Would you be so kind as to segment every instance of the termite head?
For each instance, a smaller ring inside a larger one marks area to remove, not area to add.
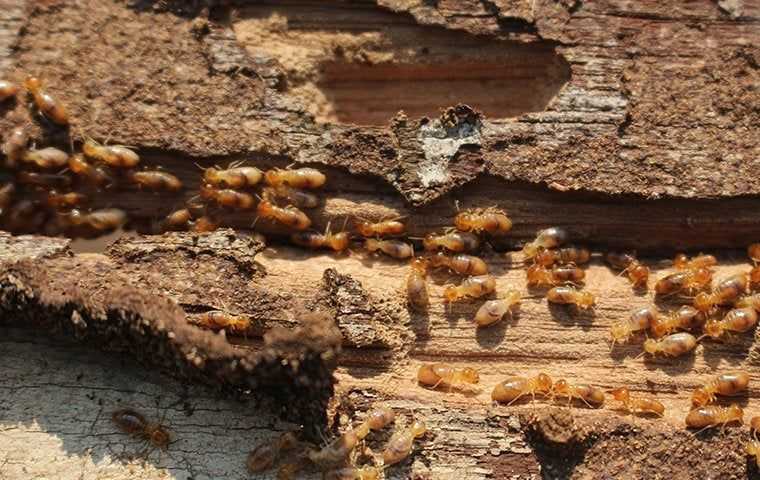
[[[631,330],[630,325],[626,322],[620,322],[611,326],[610,331],[611,336],[613,343],[624,342],[629,338],[631,334]]]
[[[592,308],[595,304],[595,299],[592,293],[587,291],[578,291],[577,294],[577,300],[576,304],[581,308],[587,309]]]
[[[760,284],[760,266],[755,266],[749,273],[749,279],[750,283],[755,284]]]
[[[420,257],[415,257],[410,263],[411,269],[416,273],[420,275],[425,275],[427,271],[427,261]]]
[[[623,402],[627,402],[630,398],[630,394],[628,388],[624,387],[620,387],[607,392],[611,394],[614,399]]]
[[[509,290],[503,297],[503,299],[510,307],[519,304],[521,300],[521,295],[519,291],[515,290]]]
[[[758,457],[756,461],[760,468],[760,441],[756,440],[752,440],[748,442],[745,447],[745,450],[748,455]]]
[[[679,253],[674,257],[673,264],[676,269],[685,269],[688,264],[688,257],[687,255],[683,253]]]
[[[203,173],[203,177],[204,181],[213,184],[215,183],[219,176],[218,171],[215,167],[210,167],[205,169]]]
[[[548,375],[544,373],[539,373],[536,378],[536,390],[543,392],[548,392],[552,390],[553,384],[552,379]]]
[[[271,216],[274,210],[274,205],[270,201],[266,200],[261,200],[257,207],[257,213],[263,217],[267,217]]]
[[[760,243],[754,243],[750,245],[749,246],[747,250],[748,254],[748,255],[754,262],[759,263],[760,263]]]
[[[644,265],[639,264],[632,268],[628,271],[628,275],[635,287],[642,287],[647,285],[648,280],[650,271],[648,267]]]
[[[705,324],[704,329],[706,335],[711,337],[716,338],[720,337],[723,333],[724,329],[722,323],[718,321],[710,321]]]
[[[159,425],[155,425],[146,429],[149,436],[149,440],[151,444],[163,450],[166,450],[171,442],[171,436],[168,431]]]
[[[470,367],[464,367],[461,372],[461,376],[464,381],[468,383],[475,384],[479,382],[479,375],[478,371]]]
[[[415,420],[411,425],[410,429],[414,437],[416,438],[420,437],[426,433],[427,429],[425,423],[421,420]]]
[[[692,392],[692,406],[697,407],[707,405],[715,400],[715,395],[710,391],[703,387],[701,387]]]
[[[445,287],[443,294],[444,300],[447,302],[451,302],[456,301],[459,296],[458,293],[458,289],[453,285],[449,285]]]
[[[30,75],[25,79],[24,83],[24,87],[31,92],[34,92],[38,90],[42,87],[42,83],[40,79],[34,76]]]
[[[693,304],[695,308],[701,312],[706,312],[712,309],[714,305],[713,299],[711,295],[705,292],[700,292],[694,299]]]
[[[645,352],[654,355],[659,349],[659,345],[657,341],[653,339],[647,339],[643,344],[643,348]]]
[[[568,383],[565,379],[561,379],[554,383],[553,388],[553,395],[565,395],[569,393],[570,387]]]
[[[728,407],[727,414],[727,421],[735,421],[739,423],[739,424],[743,424],[743,410],[738,404],[733,404]]]
[[[696,284],[701,285],[706,285],[711,281],[712,277],[712,273],[709,269],[705,268],[700,268],[693,271],[693,280]]]

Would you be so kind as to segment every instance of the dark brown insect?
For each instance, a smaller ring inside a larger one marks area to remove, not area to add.
[[[25,88],[29,91],[39,112],[54,123],[65,126],[69,124],[69,118],[66,109],[62,103],[58,102],[55,98],[45,91],[41,80],[33,76],[29,76],[24,83]]]
[[[118,428],[128,435],[143,439],[148,442],[154,447],[162,450],[166,450],[171,442],[171,434],[164,426],[158,423],[149,422],[142,414],[132,409],[127,408],[114,411],[111,418]]]
[[[650,271],[648,267],[640,263],[633,253],[611,253],[606,254],[605,259],[613,268],[620,269],[622,274],[626,274],[634,288],[643,288],[647,286]]]

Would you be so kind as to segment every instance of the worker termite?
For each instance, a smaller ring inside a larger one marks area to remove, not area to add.
[[[615,343],[622,343],[628,341],[634,333],[644,331],[648,329],[658,314],[654,307],[645,307],[638,310],[634,311],[628,319],[617,322],[611,326],[610,330],[613,347]]]
[[[108,208],[106,209],[95,210],[86,214],[86,222],[93,228],[98,231],[103,231],[114,230],[124,225],[127,220],[127,214],[123,210],[112,208]]]
[[[686,305],[680,307],[677,311],[666,314],[657,314],[652,321],[650,325],[650,330],[654,336],[661,337],[671,333],[679,329],[686,330],[693,330],[701,327],[705,324],[706,318],[705,314],[690,306]]]
[[[63,126],[68,125],[69,121],[68,114],[64,106],[48,93],[44,89],[41,80],[33,76],[29,76],[24,82],[24,87],[28,90],[32,97],[35,105],[41,114],[48,119],[55,123]]]
[[[233,333],[243,333],[251,327],[251,322],[248,317],[240,315],[235,315],[220,311],[209,311],[192,316],[191,320],[193,324],[212,330],[224,330]]]
[[[359,468],[351,466],[334,470],[330,470],[323,473],[322,480],[375,480],[379,479],[380,469],[376,467],[366,465]]]
[[[673,262],[674,269],[683,270],[693,270],[701,268],[708,268],[717,265],[717,259],[712,255],[699,255],[689,259],[687,255],[682,253],[676,255]]]
[[[127,408],[114,411],[112,415],[112,420],[120,430],[132,436],[144,439],[154,447],[162,450],[166,450],[171,442],[171,435],[167,429],[161,424],[147,421],[143,415],[132,409]]]
[[[46,195],[46,202],[49,207],[56,209],[63,209],[76,207],[85,204],[88,199],[86,195],[75,192],[59,193],[55,190],[51,190]]]
[[[374,223],[366,220],[356,221],[354,225],[357,232],[364,237],[373,237],[394,236],[403,234],[406,230],[405,224],[397,220],[385,220]]]
[[[145,188],[154,191],[161,191],[176,192],[182,189],[183,185],[180,179],[169,173],[157,170],[144,170],[142,171],[130,171],[127,175],[127,179],[132,183],[140,188]],[[217,197],[219,197],[223,191],[217,190]]]
[[[557,264],[568,264],[572,263],[578,265],[587,263],[590,259],[590,252],[587,248],[580,247],[569,246],[556,249],[542,249],[535,255],[534,263],[547,267]]]
[[[68,167],[74,174],[83,178],[90,184],[96,187],[104,187],[115,183],[112,173],[104,166],[90,164],[85,158],[83,154],[76,154],[69,157],[68,163]]]
[[[392,409],[385,407],[381,407],[372,410],[368,414],[366,420],[357,427],[354,430],[358,438],[362,440],[367,437],[370,431],[377,431],[384,428],[395,420],[395,413]]]
[[[220,222],[216,219],[212,217],[207,215],[203,215],[192,222],[191,227],[191,231],[198,233],[204,233],[211,232],[216,230],[221,226]]]
[[[449,390],[453,388],[461,388],[468,385],[477,384],[479,381],[479,373],[471,367],[459,368],[452,367],[442,363],[424,364],[419,368],[417,377],[420,384],[434,389],[440,386],[448,387]]]
[[[367,238],[365,241],[365,247],[368,252],[375,252],[380,251],[389,256],[399,259],[405,259],[414,256],[414,250],[412,245],[399,240],[382,240],[371,238]]]
[[[263,176],[262,171],[255,167],[245,166],[241,166],[226,169],[208,168],[204,170],[203,178],[204,182],[214,187],[221,188],[239,189],[247,187],[252,187],[258,184],[261,180]]]
[[[745,307],[743,308],[736,308],[731,310],[720,320],[713,320],[708,322],[705,326],[705,335],[715,339],[721,337],[726,331],[740,333],[746,332],[753,328],[758,323],[758,314],[754,308]]]
[[[524,246],[522,251],[526,259],[534,258],[542,249],[549,249],[559,247],[567,241],[568,235],[566,231],[559,227],[551,227],[538,232],[536,238],[531,242],[525,245]]]
[[[12,97],[16,96],[20,89],[18,85],[5,80],[0,80],[0,102]]]
[[[52,147],[48,147],[37,150],[28,150],[23,153],[22,157],[22,161],[33,164],[38,168],[47,170],[54,169],[60,170],[68,165],[69,155],[65,152],[59,149]]]
[[[691,270],[683,270],[665,276],[657,280],[655,287],[655,291],[657,295],[669,295],[683,291],[694,292],[703,289],[709,285],[712,279],[712,272],[704,267]]]
[[[760,312],[760,292],[752,295],[742,297],[742,298],[738,299],[735,305],[739,308],[754,308],[756,312]]]
[[[192,219],[192,215],[189,209],[185,208],[184,209],[180,209],[170,213],[161,221],[160,228],[163,231],[178,231],[187,229]]]
[[[747,251],[749,258],[756,264],[760,263],[760,242],[758,243],[754,243],[748,246]]]
[[[555,266],[550,269],[538,264],[533,264],[526,271],[527,282],[529,286],[552,286],[567,283],[580,284],[584,281],[585,275],[585,271],[572,264]]]
[[[643,288],[647,286],[650,271],[648,267],[640,263],[633,253],[616,253],[610,252],[605,255],[605,260],[614,268],[621,270],[621,275],[625,274],[634,288]]]
[[[64,174],[43,173],[26,171],[17,172],[16,180],[22,184],[40,187],[47,189],[59,188],[62,189],[69,187],[71,184],[71,178]]]
[[[453,302],[469,298],[479,298],[494,292],[496,288],[496,282],[495,278],[489,275],[481,275],[477,276],[471,276],[466,278],[458,285],[446,285],[443,294],[445,302]]]
[[[688,428],[699,428],[703,429],[720,425],[724,426],[732,422],[743,423],[743,412],[742,408],[735,404],[728,407],[714,406],[714,405],[698,407],[690,411],[684,420]]]
[[[388,442],[387,446],[383,453],[383,461],[384,465],[390,465],[398,463],[408,457],[412,450],[414,440],[424,435],[427,430],[426,425],[420,420],[416,420],[407,428],[393,434]]]
[[[760,468],[760,441],[753,439],[746,443],[745,448],[746,453],[751,456],[755,457],[755,461],[757,468]]]
[[[632,414],[654,414],[658,416],[664,416],[665,406],[660,402],[652,397],[645,396],[639,397],[631,397],[628,387],[621,387],[608,392],[616,400],[620,402],[623,409]]]
[[[290,187],[286,185],[280,185],[276,187],[268,187],[263,189],[262,192],[263,198],[271,201],[277,198],[281,198],[287,200],[290,205],[299,208],[316,208],[319,204],[319,198],[315,195],[309,192]]]
[[[482,209],[470,210],[458,213],[454,219],[455,228],[463,232],[488,233],[492,235],[503,235],[510,231],[512,227],[512,222],[503,210],[492,208],[490,209]]]
[[[666,336],[658,340],[652,339],[648,339],[643,343],[644,352],[648,353],[652,355],[661,354],[667,356],[675,357],[683,355],[693,350],[697,345],[697,340],[691,333],[681,332]]]
[[[350,239],[348,232],[331,233],[330,228],[330,224],[328,223],[324,234],[312,231],[304,231],[291,234],[291,241],[297,245],[315,249],[322,248],[326,248],[331,249],[336,252],[340,252],[344,251],[349,247]]]
[[[308,458],[316,465],[324,470],[337,467],[344,465],[352,450],[356,447],[360,440],[354,430],[348,430],[332,442],[320,450],[315,449],[308,451]]]
[[[572,385],[563,378],[554,383],[552,390],[552,397],[560,396],[568,398],[568,405],[574,399],[578,399],[582,401],[588,406],[592,408],[599,407],[604,404],[605,398],[604,392],[600,389],[596,387],[585,385]]]
[[[473,252],[478,250],[480,246],[480,240],[475,234],[468,232],[452,232],[438,235],[431,233],[425,236],[423,240],[423,246],[425,250],[432,251],[437,250],[442,248],[454,252]]]
[[[429,304],[429,297],[427,285],[427,264],[423,259],[415,258],[410,262],[410,272],[407,278],[406,289],[407,287],[407,299],[410,305],[417,310],[425,310]]]
[[[258,473],[272,468],[280,456],[285,451],[290,450],[300,445],[301,443],[294,432],[286,432],[281,435],[273,442],[266,442],[259,445],[248,453],[246,465],[250,473]]]
[[[458,274],[465,275],[484,275],[488,273],[488,267],[486,263],[478,257],[465,254],[460,254],[448,255],[441,251],[427,258],[429,265],[434,268],[445,267]]]
[[[278,169],[268,170],[264,176],[267,184],[275,187],[284,184],[296,188],[314,189],[323,186],[326,180],[326,176],[316,169],[310,168],[301,168],[297,169]]]
[[[227,208],[243,210],[253,209],[255,203],[255,199],[253,195],[247,193],[229,189],[217,189],[206,184],[201,185],[199,194],[202,199],[207,202],[213,202],[220,206]]]
[[[311,219],[302,211],[292,206],[286,207],[279,207],[266,200],[261,200],[257,207],[257,212],[259,217],[273,220],[283,225],[299,231],[308,229],[311,225]]]
[[[694,299],[693,303],[695,308],[702,312],[708,313],[712,311],[716,306],[732,302],[738,298],[742,294],[746,292],[749,286],[749,276],[745,273],[741,273],[730,277],[719,282],[709,293],[705,292],[700,292]]]
[[[124,146],[107,146],[101,145],[89,138],[84,141],[82,146],[82,150],[85,156],[94,160],[105,164],[111,167],[123,169],[130,169],[136,167],[140,162],[140,156],[132,150]]]
[[[510,290],[505,293],[502,298],[499,299],[486,301],[478,310],[475,315],[474,320],[478,327],[484,327],[492,325],[500,321],[505,316],[507,312],[511,312],[521,302],[521,296],[519,292],[514,290]]]
[[[501,403],[506,403],[510,405],[525,395],[531,395],[534,401],[536,394],[541,394],[545,396],[551,396],[553,391],[553,383],[551,378],[545,373],[541,373],[536,376],[531,378],[516,376],[508,378],[495,386],[491,395],[492,400]]]
[[[749,385],[750,377],[746,372],[740,372],[736,373],[730,373],[718,375],[697,389],[692,394],[692,405],[697,407],[706,405],[715,401],[715,395],[728,396],[735,396],[747,390]]]
[[[591,309],[595,304],[595,298],[591,292],[578,290],[572,287],[566,286],[559,286],[551,288],[547,293],[547,299],[550,303],[561,304],[571,304],[583,309]]]
[[[27,144],[29,139],[27,130],[23,127],[16,127],[6,139],[2,146],[2,151],[6,157],[6,166],[12,169],[16,168],[17,164],[22,158],[27,149]]]

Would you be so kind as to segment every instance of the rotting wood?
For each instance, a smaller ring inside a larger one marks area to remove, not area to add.
[[[496,204],[509,210],[517,227],[503,248],[548,224],[568,225],[574,238],[603,245],[650,249],[738,247],[758,238],[757,133],[757,38],[758,8],[750,1],[728,11],[723,2],[702,1],[685,7],[634,1],[622,6],[600,2],[427,2],[381,0],[384,16],[405,25],[425,24],[457,38],[552,44],[571,66],[571,80],[545,111],[513,119],[475,119],[462,109],[464,125],[480,125],[479,145],[467,140],[448,157],[449,181],[421,189],[415,171],[427,159],[422,130],[445,131],[446,117],[425,123],[399,116],[385,128],[317,124],[288,91],[288,73],[276,56],[236,42],[240,18],[223,8],[211,8],[208,36],[192,19],[98,2],[39,4],[26,22],[13,61],[16,75],[40,71],[76,114],[75,132],[139,147],[150,165],[161,165],[180,174],[192,188],[199,173],[191,163],[209,165],[243,158],[264,166],[307,161],[330,166],[325,208],[317,212],[318,228],[345,215],[375,217],[408,215],[414,235],[448,224],[456,197],[464,207]],[[632,295],[626,282],[595,262],[589,270],[589,287],[602,298],[594,318],[578,317],[528,298],[516,323],[477,333],[468,321],[477,305],[456,305],[448,315],[436,299],[429,316],[409,315],[401,302],[406,265],[358,255],[340,258],[277,245],[245,260],[199,257],[192,250],[154,247],[182,235],[119,242],[104,255],[67,257],[65,241],[29,239],[16,251],[55,258],[35,260],[30,272],[82,263],[93,286],[111,287],[104,270],[132,278],[152,303],[177,302],[187,313],[219,308],[249,315],[256,321],[249,338],[234,339],[235,349],[260,349],[263,333],[274,325],[295,327],[294,304],[327,307],[347,340],[338,373],[337,411],[358,415],[374,402],[388,402],[408,416],[413,412],[427,419],[432,431],[412,461],[386,473],[399,478],[577,477],[586,478],[679,476],[741,478],[758,474],[740,451],[745,432],[694,436],[680,428],[690,390],[714,372],[748,367],[755,383],[758,351],[748,336],[732,344],[705,344],[691,360],[642,362],[633,360],[640,347],[628,344],[609,355],[605,341],[608,325],[649,300]],[[611,388],[623,384],[662,396],[669,410],[665,421],[629,420],[606,411],[543,412],[543,405],[487,409],[488,388],[503,376],[528,370],[559,374]],[[474,397],[419,389],[412,380],[419,362],[439,360],[482,368],[484,391]],[[37,464],[18,443],[32,430],[30,418],[49,420],[49,432],[92,421],[57,422],[58,412],[32,414],[20,410],[27,399],[14,401],[11,419],[28,423],[9,427],[13,455],[0,459],[0,478]],[[106,194],[98,202],[123,205],[139,216],[157,216],[156,204],[181,204],[184,199],[119,191]],[[182,458],[213,454],[218,470],[200,469],[200,475],[241,477],[245,449],[237,444],[231,452],[180,451]],[[500,255],[490,255],[501,285],[522,286],[523,274]],[[737,252],[722,251],[719,277],[739,268]],[[296,13],[299,4],[314,9],[327,21],[335,10],[304,0],[285,7]],[[22,105],[4,112],[3,128],[26,120]],[[375,18],[377,11],[370,2],[351,12],[350,18]],[[56,351],[42,338],[22,334],[23,342]],[[14,43],[20,20],[0,28]],[[65,287],[79,280],[75,270],[59,277]],[[247,215],[232,219],[233,226],[246,227],[253,220]],[[757,413],[755,389],[742,401]],[[18,9],[3,9],[1,19],[20,18]],[[234,422],[245,411],[223,404]],[[192,443],[198,435],[194,426],[181,432]],[[86,434],[80,445],[97,444],[97,435]],[[99,378],[87,381],[96,388],[107,382]],[[70,346],[66,359],[82,353]],[[141,470],[148,479],[161,474]],[[31,351],[20,346],[19,359]],[[219,436],[225,429],[209,426]]]

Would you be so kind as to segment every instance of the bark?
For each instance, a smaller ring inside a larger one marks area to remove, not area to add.
[[[413,417],[424,418],[430,430],[408,460],[383,472],[387,478],[744,478],[758,474],[743,452],[746,428],[694,434],[682,428],[692,390],[716,373],[744,369],[757,381],[760,356],[751,333],[723,342],[703,342],[694,354],[678,359],[641,359],[640,340],[609,350],[608,327],[654,299],[633,293],[626,281],[595,258],[587,270],[587,287],[599,300],[592,313],[548,306],[540,292],[527,291],[519,255],[503,253],[550,224],[567,227],[574,241],[593,245],[596,251],[624,247],[640,249],[657,276],[669,268],[661,261],[676,248],[708,249],[722,260],[716,278],[747,269],[741,248],[760,238],[757,62],[760,6],[754,2],[700,1],[682,7],[649,2],[505,1],[251,2],[0,2],[0,75],[19,81],[26,73],[38,74],[71,111],[72,128],[61,132],[31,117],[23,98],[0,107],[0,132],[26,123],[38,144],[77,145],[84,137],[137,147],[147,167],[159,166],[181,177],[185,187],[179,195],[154,195],[122,185],[93,195],[93,205],[126,208],[134,225],[163,216],[197,194],[201,168],[241,160],[265,169],[303,162],[328,174],[321,207],[309,212],[317,230],[353,218],[405,217],[412,237],[448,226],[458,208],[497,206],[507,210],[516,228],[483,252],[501,291],[513,287],[525,292],[519,315],[490,329],[476,330],[471,320],[480,303],[442,304],[446,274],[431,275],[431,308],[424,314],[408,309],[403,291],[408,265],[355,250],[345,256],[311,252],[287,245],[283,230],[261,220],[255,225],[268,239],[251,234],[252,212],[222,214],[227,229],[206,235],[183,233],[123,238],[100,253],[73,253],[67,239],[0,234],[0,386],[0,478],[160,478],[163,467],[178,478],[243,478],[246,451],[300,425],[308,439],[326,427],[334,433],[359,420],[373,405],[388,404],[400,413],[397,429]],[[635,418],[606,409],[552,407],[544,400],[507,407],[490,405],[490,388],[507,375],[543,373],[608,389],[624,386],[657,396],[667,408],[663,419]],[[178,439],[167,455],[129,460],[142,446],[118,433],[108,417],[119,406],[135,407],[166,421]],[[474,391],[425,390],[415,383],[419,365],[434,361],[478,368],[482,381]],[[219,335],[192,325],[210,309],[242,315],[252,323],[243,333]],[[739,399],[748,417],[758,413],[755,388]],[[389,432],[371,435],[368,446],[379,452]],[[283,414],[296,424],[277,423]]]

